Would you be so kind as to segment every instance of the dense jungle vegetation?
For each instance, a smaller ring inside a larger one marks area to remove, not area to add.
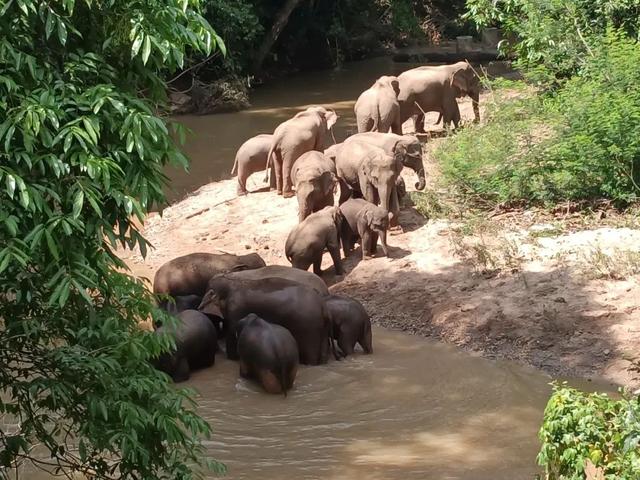
[[[56,472],[93,474],[94,478],[169,479],[198,478],[208,467],[220,471],[224,467],[205,457],[201,442],[211,429],[195,412],[191,393],[175,387],[147,361],[171,346],[171,339],[140,331],[138,321],[162,316],[144,285],[128,276],[112,249],[118,244],[146,252],[147,244],[131,219],[142,219],[154,204],[162,204],[163,165],[187,163],[170,134],[173,124],[160,113],[166,105],[167,82],[186,72],[174,83],[188,89],[196,78],[205,83],[230,75],[239,78],[329,66],[372,54],[387,45],[405,45],[416,40],[428,42],[492,25],[514,35],[509,45],[529,83],[520,86],[526,93],[514,101],[500,100],[498,85],[488,84],[498,99],[490,108],[487,121],[458,132],[437,152],[447,181],[462,195],[483,206],[608,199],[622,206],[637,202],[640,191],[640,3],[636,0],[477,0],[459,1],[370,0],[285,1],[211,0],[0,0],[0,346],[0,478],[9,478],[25,465]],[[583,479],[586,456],[606,479],[637,479],[640,475],[638,398],[630,396],[618,401],[559,388],[550,401],[541,435],[543,446],[539,459],[551,479]]]

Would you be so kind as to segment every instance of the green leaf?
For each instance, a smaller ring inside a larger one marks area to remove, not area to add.
[[[57,19],[58,25],[58,30],[57,28],[58,38],[60,42],[63,47],[66,43],[67,37],[67,28],[65,22],[60,18]]]
[[[53,31],[55,22],[55,17],[51,9],[49,8],[48,10],[45,28],[45,34],[47,40],[50,36]]]
[[[60,258],[59,250],[54,239],[53,238],[48,229],[45,228],[44,232],[46,241],[50,252],[56,260],[59,260]]]
[[[76,193],[74,197],[73,204],[73,210],[72,217],[75,219],[79,217],[84,203],[84,194],[83,190],[79,189]]]
[[[144,40],[144,44],[142,52],[142,58],[143,64],[146,64],[148,60],[151,50],[151,44],[150,37],[151,36],[147,35]]]
[[[8,173],[5,177],[6,190],[10,198],[13,198],[16,186],[16,181],[14,176]]]
[[[132,45],[131,56],[131,58],[134,58],[139,52],[143,42],[145,38],[145,34],[141,31],[136,37]]]
[[[92,141],[94,145],[98,145],[98,136],[96,130],[95,130],[93,125],[89,119],[83,116],[82,121],[84,126]]]
[[[214,33],[214,35],[213,33],[215,39],[216,45],[220,50],[224,57],[227,55],[227,51],[226,46],[224,42],[221,37]]]

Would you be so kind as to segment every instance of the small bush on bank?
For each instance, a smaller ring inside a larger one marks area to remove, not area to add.
[[[500,90],[495,92],[496,102],[489,109],[486,124],[467,128],[442,145],[436,153],[441,162],[445,179],[478,203],[493,204],[509,202],[545,204],[564,201],[606,199],[625,205],[640,198],[640,69],[640,48],[637,42],[611,32],[594,50],[580,76],[573,77],[558,91],[541,95],[530,93],[513,100],[500,100]]]
[[[640,402],[638,397],[624,397],[619,400],[613,400],[608,395],[595,393],[589,394],[570,388],[556,386],[545,410],[543,423],[539,435],[542,444],[538,459],[539,464],[544,467],[549,480],[583,480],[588,461],[604,474],[603,478],[614,480],[635,480],[640,478]]]

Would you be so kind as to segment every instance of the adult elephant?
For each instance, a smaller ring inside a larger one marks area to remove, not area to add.
[[[301,363],[312,365],[323,364],[328,361],[330,344],[330,319],[326,310],[323,297],[309,287],[282,278],[269,278],[261,280],[247,280],[233,279],[226,276],[219,276],[211,281],[200,308],[203,313],[219,316],[224,319],[226,331],[235,332],[237,323],[249,314],[254,313],[268,322],[282,326],[289,330],[297,342]],[[227,335],[226,342],[227,357],[234,360],[238,359],[236,335]]]
[[[468,62],[459,62],[450,65],[418,67],[404,72],[398,76],[400,91],[398,98],[400,105],[400,115],[402,123],[413,116],[416,132],[423,132],[424,113],[434,111],[441,112],[445,127],[452,123],[457,128],[460,121],[460,113],[456,98],[467,95],[472,99],[475,122],[480,121],[479,105],[480,81]]]
[[[250,175],[263,170],[272,142],[273,135],[269,134],[259,134],[247,140],[241,145],[236,154],[234,164],[231,173],[232,177],[237,171],[237,179],[238,183],[237,190],[237,195],[245,195],[248,193],[246,187],[246,182]],[[272,168],[271,182],[275,182]],[[275,183],[270,186],[274,187]]]
[[[426,185],[425,171],[422,159],[423,153],[422,145],[418,138],[413,135],[399,135],[392,133],[370,132],[354,134],[347,138],[343,143],[344,146],[352,142],[361,142],[371,144],[381,148],[388,154],[395,155],[398,147],[403,147],[404,153],[401,157],[402,165],[413,170],[418,175],[418,181],[415,185],[416,190],[423,190]]]
[[[301,222],[311,214],[320,210],[327,206],[334,206],[334,191],[337,180],[335,163],[325,156],[322,152],[314,151],[309,151],[300,156],[293,166],[291,174],[291,178],[296,191],[299,210],[299,222]]]
[[[266,266],[264,261],[256,252],[244,255],[236,255],[224,253],[217,254],[207,253],[193,253],[175,258],[161,266],[155,274],[153,289],[155,294],[173,296],[196,295],[203,296],[210,278],[218,274],[238,270],[254,269]],[[159,306],[164,307],[161,301]]]
[[[334,111],[318,106],[313,106],[297,114],[292,118],[282,123],[275,129],[270,150],[267,159],[267,169],[273,163],[275,171],[277,192],[287,198],[293,196],[291,175],[291,171],[294,163],[303,153],[313,150],[322,152],[324,148],[326,135],[337,121],[338,117]]]
[[[299,283],[315,290],[322,296],[329,296],[329,291],[324,281],[317,275],[311,272],[302,270],[288,266],[280,265],[270,265],[261,268],[232,272],[223,274],[226,278],[241,280],[262,280],[272,278],[279,278]],[[211,289],[207,287],[207,290]]]
[[[402,124],[400,120],[400,108],[398,100],[399,90],[399,81],[397,77],[393,76],[382,76],[368,89],[363,92],[359,97],[355,105],[354,110],[357,121],[358,132],[364,132],[373,131],[386,133],[391,129],[393,133],[402,134]]]
[[[351,141],[344,143],[336,158],[336,164],[340,185],[340,198],[339,203],[343,204],[348,198],[362,196],[367,201],[382,207],[386,212],[396,216],[399,210],[399,204],[395,188],[397,179],[402,169],[401,159],[406,153],[405,146],[397,145],[393,155],[387,153],[383,149],[369,143]]]

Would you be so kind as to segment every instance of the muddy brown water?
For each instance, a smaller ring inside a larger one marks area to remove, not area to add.
[[[513,363],[483,359],[430,340],[374,327],[374,355],[358,354],[344,361],[300,369],[294,388],[287,397],[263,394],[258,386],[239,377],[237,363],[218,357],[213,368],[195,373],[187,384],[198,391],[199,412],[212,424],[214,435],[206,445],[211,457],[227,463],[229,479],[293,480],[304,479],[355,480],[364,478],[375,480],[415,479],[502,480],[532,479],[540,471],[535,461],[539,446],[537,434],[550,390],[551,377]]]

